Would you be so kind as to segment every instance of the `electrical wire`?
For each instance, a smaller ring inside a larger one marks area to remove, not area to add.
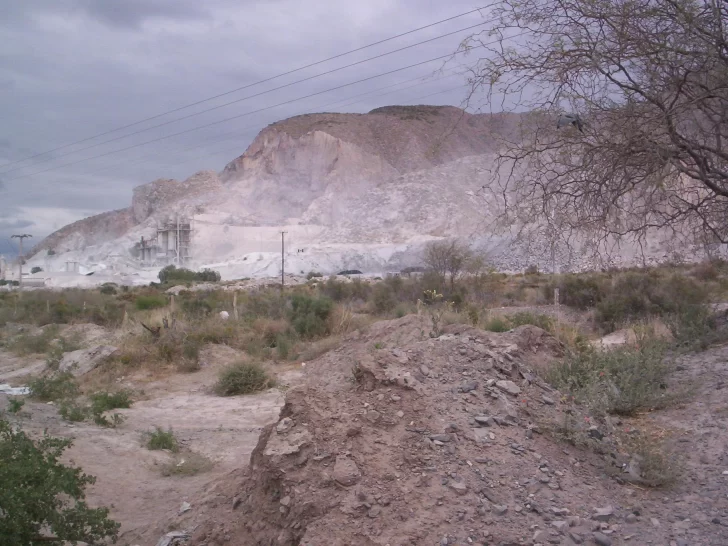
[[[74,146],[104,136],[139,125],[146,122],[202,104],[261,84],[266,83],[339,58],[409,35],[474,13],[479,13],[484,9],[491,7],[494,3],[481,7],[420,27],[336,55],[252,83],[164,112],[139,120],[135,122],[94,135],[42,152],[4,164],[0,168],[6,167]]]

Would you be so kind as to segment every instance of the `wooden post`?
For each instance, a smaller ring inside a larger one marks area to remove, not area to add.
[[[233,315],[235,320],[238,320],[239,318],[237,304],[237,291],[234,291],[233,298]]]
[[[171,313],[174,313],[175,311],[175,298],[174,294],[172,294],[170,300],[170,309]]]

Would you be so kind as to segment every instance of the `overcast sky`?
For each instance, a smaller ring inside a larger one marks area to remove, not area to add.
[[[313,97],[121,152],[117,150],[300,97],[452,52],[464,38],[478,29],[469,30],[325,76],[128,137],[124,135],[431,38],[485,21],[476,13],[259,85],[117,132],[18,163],[22,159],[156,115],[476,8],[479,4],[470,0],[370,0],[366,2],[321,0],[0,0],[0,211],[0,253],[15,253],[8,236],[20,232],[33,234],[35,241],[68,223],[96,213],[129,206],[133,187],[161,177],[183,179],[202,169],[221,170],[227,162],[241,154],[261,128],[277,120],[312,111],[363,112],[387,104],[460,104],[465,94],[465,77],[455,71],[436,74],[442,63],[435,62]],[[472,62],[474,56],[450,63]]]

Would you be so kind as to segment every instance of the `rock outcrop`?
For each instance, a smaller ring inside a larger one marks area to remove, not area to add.
[[[515,238],[522,226],[502,226],[496,231],[493,224],[503,211],[501,193],[482,189],[490,183],[495,154],[504,140],[515,141],[530,119],[519,114],[471,114],[450,106],[389,106],[363,114],[312,113],[277,122],[263,129],[243,154],[229,163],[220,174],[205,170],[184,181],[161,179],[135,188],[130,208],[82,220],[55,233],[35,249],[37,259],[46,248],[74,254],[57,259],[59,269],[65,261],[114,263],[114,274],[123,275],[132,267],[130,250],[143,238],[148,241],[157,237],[157,225],[181,216],[194,222],[190,254],[196,259],[191,267],[215,267],[225,279],[279,275],[280,231],[285,230],[296,253],[288,256],[289,271],[303,274],[312,270],[331,273],[350,268],[379,274],[421,264],[421,249],[430,239],[458,237],[472,241],[486,253],[490,262],[500,270],[517,271],[534,264],[546,271],[555,265],[562,270],[590,269],[598,266],[640,265],[643,251],[656,260],[675,259],[667,237],[658,238],[638,248],[622,243],[613,259],[599,261],[591,248],[581,243],[577,233],[569,239],[569,248],[551,248],[549,234],[535,227],[526,241]]]

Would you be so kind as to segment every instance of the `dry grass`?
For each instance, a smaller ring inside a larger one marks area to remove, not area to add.
[[[307,362],[311,361],[334,349],[335,349],[341,345],[341,338],[335,335],[323,339],[306,344],[299,356],[300,360]]]
[[[185,477],[193,476],[211,470],[214,465],[213,461],[207,457],[203,455],[190,450],[183,450],[173,456],[171,461],[160,466],[161,474],[166,477],[174,476]]]
[[[683,472],[683,466],[679,454],[670,447],[669,440],[670,433],[664,430],[656,430],[620,434],[618,439],[621,448],[629,454],[631,458],[630,462],[634,473],[638,474],[637,478],[638,482],[649,487],[668,487],[674,485],[679,479]]]

